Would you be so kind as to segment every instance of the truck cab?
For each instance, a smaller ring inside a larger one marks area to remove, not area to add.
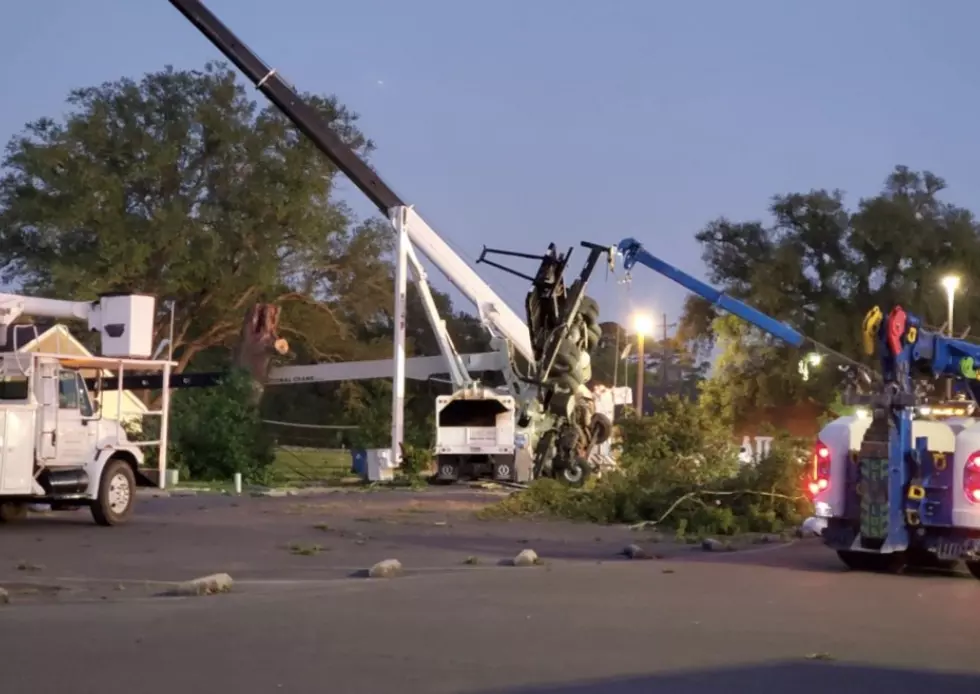
[[[94,518],[100,525],[114,525],[125,520],[131,513],[137,485],[154,485],[141,469],[144,459],[141,443],[129,441],[122,421],[103,418],[99,404],[87,387],[82,370],[101,374],[106,362],[121,361],[98,358],[67,357],[63,355],[14,353],[2,355],[0,363],[0,520],[16,520],[26,515],[28,505],[49,504],[55,509],[90,507]]]

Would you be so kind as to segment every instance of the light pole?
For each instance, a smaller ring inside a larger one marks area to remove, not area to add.
[[[643,406],[644,400],[643,396],[645,364],[644,363],[645,357],[644,346],[645,336],[652,334],[654,326],[653,320],[650,316],[643,314],[635,314],[632,321],[634,333],[637,335],[637,354],[638,360],[637,367],[635,400],[636,404],[637,415],[643,417]]]
[[[953,335],[954,301],[955,294],[960,285],[960,277],[955,275],[947,275],[942,278],[941,283],[945,290],[947,295],[947,306],[948,310],[947,325],[947,333],[951,338]],[[952,400],[952,378],[946,378],[946,401]]]

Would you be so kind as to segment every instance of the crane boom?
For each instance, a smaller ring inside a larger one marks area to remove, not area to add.
[[[787,324],[777,320],[701,281],[652,254],[633,238],[627,238],[620,243],[618,249],[624,260],[624,267],[628,272],[637,262],[670,279],[708,301],[713,305],[736,316],[795,347],[801,347],[809,341],[807,337]]]
[[[199,0],[169,0],[172,4],[229,60],[302,132],[357,186],[386,217],[391,218],[397,208],[407,208],[401,224],[414,246],[437,267],[456,288],[475,304],[479,314],[492,323],[494,328],[513,344],[516,351],[529,361],[535,360],[527,325],[433,229],[382,180],[380,176],[345,143],[310,105],[273,69],[268,66]]]

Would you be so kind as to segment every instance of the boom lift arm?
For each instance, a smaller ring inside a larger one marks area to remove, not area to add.
[[[742,319],[754,326],[796,348],[801,348],[812,342],[807,337],[787,324],[777,320],[701,281],[648,252],[638,241],[632,238],[628,238],[619,243],[618,250],[622,256],[625,270],[630,271],[632,267],[638,263],[672,280],[708,301],[713,305]]]
[[[474,303],[480,314],[492,323],[526,360],[534,361],[527,327],[521,319],[413,209],[409,206],[346,144],[278,73],[263,62],[199,0],[169,0],[172,4],[234,64],[251,80],[262,93],[342,171],[371,201],[388,218],[393,219],[400,208],[404,208],[401,223],[411,243],[438,268],[456,288]]]
[[[537,461],[557,459],[555,451],[574,452],[574,458],[558,461],[582,468],[588,449],[611,434],[611,423],[594,431],[594,401],[588,389],[543,382],[561,355],[581,355],[580,363],[563,365],[581,375],[588,374],[588,347],[596,342],[588,338],[590,322],[579,311],[584,283],[572,292],[573,302],[554,303],[542,316],[560,316],[561,325],[551,325],[552,331],[545,338],[547,350],[537,343],[543,338],[536,329],[531,298],[537,299],[541,293],[535,289],[529,294],[528,325],[441,239],[438,234],[344,143],[290,85],[264,63],[199,0],[169,0],[202,33],[254,83],[256,87],[352,181],[391,222],[398,235],[398,261],[396,265],[396,322],[393,399],[392,452],[397,457],[402,438],[402,415],[404,391],[404,298],[408,249],[412,245],[437,266],[454,285],[475,304],[479,315],[495,336],[506,339],[508,356],[515,351],[530,365],[529,379],[536,379],[539,389],[522,389],[509,359],[505,375],[519,400],[523,401],[521,419],[535,438],[537,430],[546,442],[535,444]],[[562,350],[563,343],[573,347],[572,351]],[[561,445],[556,448],[555,436]]]

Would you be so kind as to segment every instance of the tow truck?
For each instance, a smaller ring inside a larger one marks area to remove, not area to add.
[[[970,574],[980,580],[980,423],[975,415],[980,383],[980,345],[928,330],[920,318],[897,305],[886,314],[878,307],[871,308],[863,322],[865,352],[881,361],[880,383],[866,378],[851,378],[843,401],[863,410],[828,424],[819,434],[814,453],[810,484],[816,515],[827,523],[821,535],[848,568],[860,570],[897,572],[908,566],[963,561]],[[932,397],[936,378],[954,378],[970,400],[934,401]]]
[[[862,321],[864,354],[879,358],[880,374],[827,348],[799,331],[702,282],[646,251],[636,239],[626,239],[618,246],[627,269],[639,263],[671,279],[720,308],[796,348],[838,359],[846,381],[844,403],[859,408],[856,414],[838,418],[820,430],[807,480],[817,516],[826,522],[821,535],[848,568],[896,573],[908,565],[932,565],[963,561],[971,574],[980,580],[980,421],[976,416],[980,393],[980,345],[928,330],[920,318],[897,305],[886,314],[878,306],[871,309]],[[970,398],[953,402],[932,400],[933,382],[942,376],[957,380]]]

